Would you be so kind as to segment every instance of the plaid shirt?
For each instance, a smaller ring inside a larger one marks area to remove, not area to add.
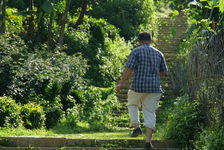
[[[160,72],[167,72],[167,68],[164,56],[163,55],[160,51],[153,47],[152,47],[148,44],[144,44],[134,49],[130,54],[127,61],[127,67],[132,68],[134,68],[134,76],[133,81],[130,88],[136,92],[143,93],[162,93],[162,89],[160,83],[159,71]]]

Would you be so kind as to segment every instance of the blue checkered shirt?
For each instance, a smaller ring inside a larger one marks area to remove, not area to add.
[[[133,80],[131,85],[131,89],[136,92],[143,93],[162,93],[162,89],[160,83],[159,71],[160,72],[167,72],[167,68],[164,56],[163,55],[160,51],[155,48],[150,46],[150,44],[144,44],[134,49],[133,50],[130,54],[127,61],[127,67],[132,68],[134,68],[134,75]]]

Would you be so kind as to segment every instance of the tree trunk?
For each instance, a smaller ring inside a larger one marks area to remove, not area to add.
[[[33,0],[29,0],[29,7],[30,17],[28,19],[28,26],[29,24],[28,31],[28,35],[30,36],[34,34],[34,13],[33,15],[34,8],[34,4]]]
[[[1,31],[2,34],[5,33],[5,28],[6,14],[6,0],[2,0],[2,6],[1,4],[2,14],[2,18]]]
[[[69,9],[70,5],[70,1],[72,0],[66,0],[66,6],[65,11],[62,17],[62,20],[60,33],[59,42],[59,46],[62,46],[63,44],[64,33],[65,25],[67,21],[67,16]]]
[[[53,7],[50,15],[50,21],[48,27],[48,48],[51,52],[52,50],[52,41],[53,43],[52,34],[52,29],[53,23],[54,13],[54,9]]]
[[[75,25],[74,26],[75,29],[79,27],[78,26],[82,24],[84,16],[86,12],[88,1],[87,0],[83,0],[81,11],[80,15]]]

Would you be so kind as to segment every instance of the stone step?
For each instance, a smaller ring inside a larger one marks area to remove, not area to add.
[[[107,147],[112,146],[110,147],[127,148],[140,148],[144,147],[145,142],[144,140],[130,139],[106,139],[102,140],[98,139],[69,139],[61,137],[32,137],[26,137],[21,136],[17,137],[0,137],[0,149],[7,148],[11,148],[24,147],[39,147],[51,149],[64,147],[79,148],[84,149],[81,147],[85,147],[98,148]],[[178,148],[178,146],[174,141],[170,140],[153,140],[152,143],[156,149]]]

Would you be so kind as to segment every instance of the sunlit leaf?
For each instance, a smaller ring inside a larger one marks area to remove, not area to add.
[[[208,1],[206,2],[210,5],[208,6],[213,6],[214,5],[214,1],[212,0],[213,1]]]
[[[208,30],[214,33],[215,32],[210,26],[206,28],[208,29]]]
[[[199,22],[195,19],[192,19],[191,23],[192,21],[192,24],[197,24]]]
[[[195,0],[193,1],[188,3],[188,5],[192,5],[202,7],[202,4],[198,2]]]
[[[14,19],[18,17],[19,16],[11,15],[7,18],[10,19]]]
[[[224,10],[224,0],[219,0],[219,8],[220,12],[222,12],[223,14]]]
[[[179,13],[176,9],[173,13],[173,17],[180,15],[179,14]]]
[[[205,8],[210,9],[211,9],[213,8],[209,6],[205,6]]]

